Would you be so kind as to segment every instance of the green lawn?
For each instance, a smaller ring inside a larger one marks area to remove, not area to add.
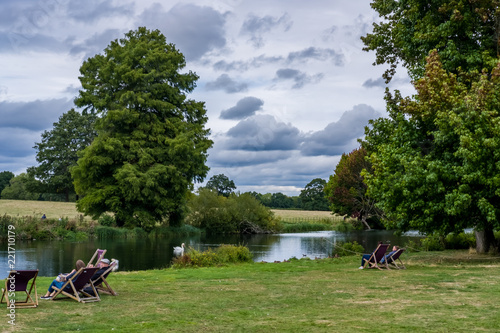
[[[47,301],[41,300],[38,309],[17,309],[15,331],[7,322],[9,318],[5,315],[1,331],[31,332],[36,331],[141,332],[500,332],[500,323],[498,319],[500,290],[500,260],[494,257],[469,254],[465,251],[442,252],[404,254],[403,259],[409,268],[405,270],[358,270],[360,257],[314,260],[302,260],[278,263],[256,263],[197,269],[173,269],[132,272],[115,272],[109,278],[110,284],[120,295],[116,297],[103,295],[100,303],[79,304],[73,300]],[[38,293],[43,294],[53,278],[38,277]]]

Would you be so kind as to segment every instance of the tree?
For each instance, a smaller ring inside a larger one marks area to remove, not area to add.
[[[269,206],[269,207],[276,208],[292,208],[294,204],[293,199],[280,192],[278,192],[272,194],[270,199]]]
[[[180,73],[185,66],[185,58],[158,30],[152,31],[141,27],[125,34],[125,38],[111,42],[104,52],[86,60],[80,68],[82,89],[75,101],[76,105],[84,108],[84,112],[94,113],[100,115],[96,122],[97,137],[79,156],[78,164],[71,170],[77,193],[83,197],[77,203],[77,209],[96,218],[105,211],[113,212],[118,226],[139,226],[148,229],[157,223],[168,220],[169,225],[180,225],[184,215],[186,199],[195,182],[201,182],[208,171],[206,164],[207,151],[213,144],[207,137],[210,131],[204,127],[207,121],[204,103],[191,100],[185,96],[195,88],[198,77],[194,72]]]
[[[94,128],[95,116],[91,114],[81,114],[72,109],[60,116],[58,122],[53,124],[53,130],[42,132],[42,142],[36,143],[34,147],[37,151],[36,158],[40,165],[27,168],[28,177],[35,181],[27,182],[28,189],[34,192],[63,194],[66,201],[69,201],[69,195],[75,193],[73,182],[71,175],[70,168],[77,164],[78,156],[78,152],[90,145],[96,134]]]
[[[209,181],[207,183],[206,188],[208,188],[214,190],[220,195],[227,197],[232,193],[233,193],[236,188],[236,187],[233,181],[223,174],[218,174],[220,175],[215,175],[211,177]]]
[[[10,181],[15,176],[12,172],[8,171],[2,171],[4,172],[0,172],[0,194],[2,193],[3,189],[10,185]],[[1,199],[1,194],[0,197]]]
[[[371,165],[365,158],[368,152],[363,148],[358,148],[347,154],[344,153],[325,187],[324,191],[331,204],[330,207],[333,213],[355,217],[365,225],[367,229],[372,229],[367,220],[373,217],[382,217],[382,212],[377,208],[373,199],[367,196],[367,186],[364,182],[363,170],[371,172]]]
[[[4,188],[1,193],[1,199],[26,200],[36,200],[41,195],[38,193],[34,193],[26,189],[26,182],[29,182],[28,177],[26,173],[21,173],[21,174],[10,179],[9,185]]]
[[[361,38],[366,46],[365,51],[376,50],[376,60],[374,64],[389,64],[390,68],[383,74],[387,82],[392,78],[399,62],[408,69],[410,76],[415,80],[423,76],[425,65],[425,58],[431,50],[437,49],[445,70],[455,73],[461,68],[466,71],[476,70],[480,71],[484,68],[492,69],[496,64],[496,59],[499,55],[500,41],[500,0],[479,0],[475,1],[443,0],[434,1],[422,0],[373,0],[371,6],[384,19],[379,23],[373,23],[373,32]]]
[[[301,192],[299,196],[301,203],[302,209],[308,210],[327,211],[329,208],[328,201],[325,197],[324,189],[326,184],[325,180],[320,178],[316,178],[309,182]]]
[[[491,73],[485,72],[472,76],[472,85],[463,82],[457,75],[447,72],[442,66],[437,52],[433,52],[429,58],[424,77],[414,85],[418,93],[415,98],[402,99],[399,95],[387,97],[389,117],[371,121],[372,129],[367,128],[365,139],[374,173],[365,175],[369,195],[373,197],[388,216],[388,225],[402,230],[416,229],[423,232],[459,232],[466,228],[476,229],[477,251],[482,253],[495,246],[493,230],[500,227],[500,163],[500,116],[500,62]]]

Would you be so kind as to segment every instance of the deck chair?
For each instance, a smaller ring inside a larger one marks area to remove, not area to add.
[[[406,268],[403,262],[401,261],[400,256],[404,251],[406,249],[402,248],[399,248],[394,254],[390,256],[387,256],[386,259],[388,266],[391,267],[398,269],[406,269]],[[396,262],[399,261],[399,264]]]
[[[104,256],[107,251],[108,250],[102,249],[97,249],[92,257],[87,264],[87,268],[88,267],[92,264],[95,268],[99,263],[104,257]],[[96,260],[95,264],[93,263],[94,259]]]
[[[381,270],[384,268],[389,269],[388,265],[386,260],[383,264],[380,262],[385,255],[386,251],[389,246],[389,244],[379,244],[377,248],[375,250],[371,255],[369,259],[370,260],[365,261],[363,268],[377,268]]]
[[[117,264],[117,262],[113,260],[110,265],[106,271],[104,271],[102,275],[93,280],[92,281],[93,284],[98,291],[115,296],[119,295],[113,290],[109,284],[106,279],[113,269]]]
[[[70,298],[82,303],[100,301],[99,295],[96,290],[91,280],[91,278],[95,273],[98,269],[97,267],[84,267],[77,272],[75,277],[67,281],[61,288],[53,287],[56,291],[56,292],[52,298],[52,300],[56,300],[57,296],[63,295]],[[92,295],[84,291],[84,288],[89,284],[93,291],[94,295]]]
[[[3,303],[4,298],[6,299],[7,307],[10,307],[11,303],[13,303],[16,308],[27,307],[38,307],[38,301],[36,283],[36,278],[38,274],[38,269],[36,270],[18,270],[10,271],[5,283],[5,288],[6,289],[2,288],[2,295],[0,303]],[[13,292],[24,292],[26,295],[26,299],[22,301],[15,300],[15,302],[11,302],[8,296]],[[34,300],[32,295],[34,292]]]

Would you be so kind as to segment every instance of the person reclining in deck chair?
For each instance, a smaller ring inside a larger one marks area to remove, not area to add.
[[[363,269],[365,264],[365,262],[369,260],[373,254],[373,252],[370,254],[363,254],[361,262],[361,267],[360,265],[359,269]],[[377,245],[377,246],[383,244],[382,240],[381,242],[380,240]]]
[[[103,280],[99,279],[108,269],[110,265],[110,260],[105,258],[102,258],[98,265],[99,269],[91,278],[91,282],[92,280],[96,286],[101,285],[102,281]],[[87,287],[83,290],[93,296],[96,296],[93,291],[91,287]],[[104,276],[105,279],[108,276]]]
[[[392,251],[390,252],[382,258],[380,262],[383,263],[387,260],[394,254],[399,250],[399,246],[393,246]]]
[[[73,269],[70,273],[66,274],[61,274],[55,279],[52,282],[48,289],[47,293],[43,296],[41,296],[41,299],[51,299],[53,295],[57,292],[53,289],[54,286],[60,289],[65,283],[67,281],[70,279],[74,279],[76,277],[75,274],[78,271],[82,268],[86,266],[84,262],[81,260],[77,260],[76,264],[75,265],[76,269]]]

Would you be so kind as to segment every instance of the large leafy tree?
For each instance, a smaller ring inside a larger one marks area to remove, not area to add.
[[[206,185],[206,187],[215,191],[220,195],[227,197],[236,190],[236,187],[233,181],[223,174],[218,174],[220,175],[215,175],[210,178]]]
[[[27,173],[22,173],[10,179],[9,185],[4,188],[1,193],[1,199],[26,200],[36,200],[40,197],[40,193],[35,193],[27,189],[26,184],[29,180]]]
[[[371,164],[366,160],[367,152],[364,148],[358,148],[347,154],[344,153],[325,187],[325,193],[331,204],[330,207],[333,213],[355,217],[364,224],[367,229],[372,229],[367,220],[373,217],[380,218],[382,215],[382,211],[376,207],[374,200],[367,196],[367,186],[364,182],[364,172],[371,172]]]
[[[329,211],[329,207],[328,201],[325,197],[324,189],[326,184],[326,180],[319,178],[315,178],[304,187],[299,196],[301,204],[302,209],[308,210],[325,211]]]
[[[385,0],[373,0],[371,6],[384,19],[379,23],[374,23],[373,31],[362,38],[366,51],[376,50],[376,59],[375,64],[389,64],[390,67],[383,76],[388,80],[393,76],[399,63],[408,69],[410,76],[414,79],[420,78],[424,74],[425,58],[431,50],[437,49],[445,70],[456,73],[459,67],[466,71],[475,70],[480,71],[484,68],[492,69],[496,64],[496,59],[499,55],[500,41],[500,1],[496,0]]]
[[[158,30],[152,31],[141,27],[126,34],[123,39],[112,41],[102,54],[97,55],[84,62],[80,70],[80,80],[83,88],[75,102],[77,106],[83,107],[85,111],[99,115],[96,125],[98,136],[81,154],[77,166],[72,169],[76,191],[83,197],[76,203],[79,210],[95,217],[106,211],[114,212],[118,226],[140,226],[146,229],[166,219],[172,225],[179,225],[183,217],[187,196],[195,181],[202,181],[208,171],[206,164],[207,152],[213,142],[207,138],[209,131],[205,126],[207,119],[204,103],[188,99],[186,95],[195,88],[198,77],[194,72],[180,73],[185,66],[185,58]]]
[[[94,127],[96,117],[91,114],[81,114],[73,109],[71,109],[60,117],[58,122],[53,124],[53,130],[42,132],[42,141],[35,144],[34,148],[37,150],[36,158],[40,165],[28,168],[27,171],[29,178],[37,180],[28,182],[27,185],[30,190],[41,193],[54,193],[63,194],[67,202],[69,199],[70,195],[75,193],[73,182],[69,169],[77,164],[78,156],[78,152],[90,145],[96,134]]]
[[[476,228],[477,252],[486,252],[494,243],[493,230],[500,227],[500,119],[500,62],[491,73],[485,72],[472,76],[471,85],[443,68],[437,52],[433,52],[429,58],[424,77],[415,84],[418,94],[415,98],[402,99],[398,96],[387,95],[389,117],[371,121],[373,128],[366,131],[366,145],[371,153],[370,160],[373,166],[373,174],[366,174],[369,195],[375,198],[389,218],[388,225],[402,230],[417,229],[423,232],[457,232],[467,228]]]

